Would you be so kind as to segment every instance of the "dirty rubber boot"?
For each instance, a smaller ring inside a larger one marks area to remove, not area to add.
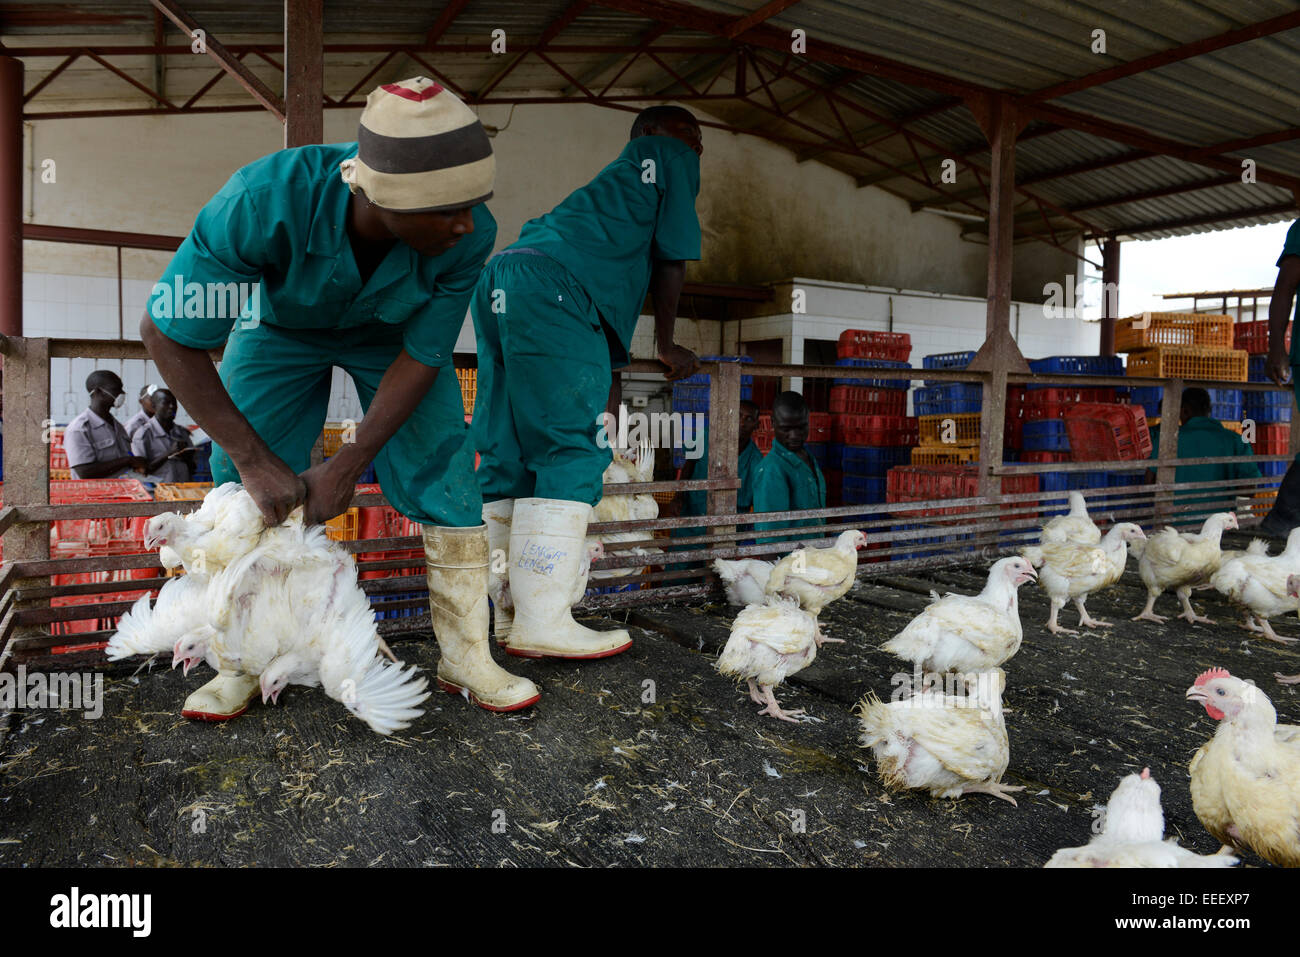
[[[1293,461],[1282,479],[1275,502],[1269,513],[1256,529],[1258,533],[1272,538],[1285,540],[1292,529],[1300,525],[1300,463]]]
[[[463,695],[476,705],[490,711],[507,712],[527,707],[539,701],[540,693],[533,681],[508,673],[493,661],[489,651],[487,590],[489,559],[487,527],[457,528],[425,526],[423,532],[432,624],[441,652],[436,681],[445,692]]]
[[[513,656],[571,659],[597,659],[621,653],[631,646],[630,634],[622,629],[603,632],[584,627],[573,620],[570,607],[581,599],[585,584],[581,569],[586,552],[586,529],[593,508],[580,502],[534,498],[515,499],[512,525],[509,573],[511,598],[514,604],[514,618],[505,649]]]
[[[218,676],[188,696],[182,710],[182,716],[191,719],[205,721],[224,721],[238,717],[246,711],[251,701],[259,692],[258,677],[229,671],[220,671]]]
[[[511,523],[514,503],[512,498],[483,504],[483,520],[487,527],[489,555],[489,575],[487,591],[492,607],[492,631],[498,645],[505,646],[513,617],[513,607],[510,599],[508,573],[504,570],[498,573],[492,570],[492,556],[499,551],[505,555],[508,568]]]

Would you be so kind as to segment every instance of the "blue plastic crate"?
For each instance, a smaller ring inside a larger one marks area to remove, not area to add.
[[[1267,356],[1250,356],[1248,359],[1248,381],[1255,382],[1265,382],[1269,381],[1265,369],[1267,360]]]
[[[370,601],[377,620],[384,620],[417,616],[423,614],[424,606],[412,606],[404,608],[391,608],[390,606],[398,602],[428,598],[426,592],[412,592],[410,593],[390,593],[370,595]]]
[[[1222,421],[1240,421],[1243,415],[1243,390],[1237,389],[1208,389],[1211,405],[1211,416]]]
[[[211,441],[206,441],[195,446],[194,467],[191,477],[191,482],[212,482],[212,475],[210,465],[210,460],[213,447]]]
[[[684,386],[679,383],[674,383],[672,397],[672,411],[709,414],[710,405],[710,388],[706,385],[693,384]],[[743,400],[752,399],[752,385],[742,385],[739,397]]]
[[[1289,392],[1266,392],[1254,391],[1246,394],[1243,406],[1243,417],[1261,424],[1291,422],[1293,395]]]
[[[911,363],[904,361],[856,358],[837,359],[835,365],[840,366],[862,368],[871,368],[908,369],[912,368]],[[893,389],[906,388],[909,384],[907,380],[897,379],[866,379],[834,378],[833,385],[850,385],[868,388],[886,388]]]
[[[1267,476],[1279,476],[1284,475],[1292,462],[1285,461],[1265,462],[1261,462],[1257,463],[1262,475]]]
[[[806,442],[804,448],[817,463],[823,471],[829,468],[827,461],[827,443],[813,442]]]
[[[720,361],[750,363],[754,361],[752,356],[706,355],[702,355],[698,358],[703,361]],[[697,373],[678,381],[674,384],[695,384],[709,386],[712,376],[708,373]],[[741,378],[742,387],[752,384],[753,379],[752,375],[742,373]],[[742,394],[742,398],[748,398]]]
[[[1149,387],[1131,387],[1129,401],[1133,404],[1142,406],[1148,419],[1161,417],[1161,405],[1163,398],[1163,387],[1157,386]]]
[[[1040,491],[1045,492],[1061,492],[1065,491],[1104,488],[1109,484],[1106,472],[1097,472],[1049,472],[1040,474]],[[1062,507],[1060,514],[1067,512],[1068,508]]]
[[[850,475],[862,478],[884,477],[890,468],[910,463],[911,447],[884,447],[876,448],[856,446],[846,446],[843,451],[841,467],[846,477]]]
[[[977,383],[947,383],[936,386],[916,389],[913,394],[913,402],[916,415],[947,415],[979,412],[982,408],[982,386]]]
[[[1069,452],[1069,443],[1064,421],[1060,419],[1025,422],[1023,426],[1022,443],[1024,451],[1048,451]]]
[[[1030,371],[1035,374],[1047,375],[1058,374],[1063,375],[1120,376],[1124,375],[1123,359],[1119,356],[1054,356],[1029,361]],[[1027,389],[1052,388],[1058,383],[1028,384]]]
[[[933,557],[941,553],[967,551],[974,546],[960,547],[961,542],[968,541],[973,537],[973,533],[966,533],[951,533],[937,534],[896,542],[900,545],[909,545],[924,549],[919,551],[899,553],[893,556],[893,560]],[[929,527],[921,524],[901,524],[894,527],[899,531],[905,531],[921,529]]]
[[[930,369],[964,370],[975,357],[976,351],[967,351],[954,353],[934,354],[922,358],[923,368]],[[942,380],[925,380],[925,386],[930,387],[943,384]]]
[[[825,468],[838,471],[842,469],[843,465],[843,459],[845,448],[845,444],[832,442],[833,443],[826,443],[826,463]]]
[[[366,468],[357,480],[358,484],[372,484],[377,483],[377,479],[375,469],[373,463]]]
[[[598,595],[620,593],[639,590],[641,585],[638,579],[620,584],[601,585],[595,586],[589,585],[586,590],[585,594],[589,596],[594,595]]]
[[[1122,487],[1140,485],[1145,484],[1145,473],[1141,472],[1120,472],[1116,473],[1107,473],[1107,487]]]
[[[845,474],[843,478],[841,491],[843,504],[847,505],[856,504],[870,504],[884,502],[886,498],[886,479],[882,477],[868,477]]]

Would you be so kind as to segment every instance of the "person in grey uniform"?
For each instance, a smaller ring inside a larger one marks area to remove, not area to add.
[[[132,453],[144,459],[148,481],[159,483],[183,483],[191,481],[196,451],[188,429],[174,423],[178,403],[168,389],[156,389],[152,395],[155,414],[136,432],[131,441]]]
[[[158,386],[154,384],[146,384],[141,390],[138,400],[140,408],[124,425],[129,439],[133,440],[137,431],[152,419],[155,413],[154,403],[152,397],[154,393],[158,390]]]
[[[112,371],[98,370],[87,376],[85,385],[90,398],[89,407],[76,417],[65,429],[63,444],[71,472],[80,479],[126,478],[135,477],[134,473],[144,471],[145,463],[143,459],[132,454],[126,430],[112,414],[112,409],[121,407],[124,397],[124,390],[120,378]]]

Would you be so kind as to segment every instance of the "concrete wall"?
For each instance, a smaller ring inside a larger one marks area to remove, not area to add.
[[[893,287],[968,297],[984,295],[987,247],[960,239],[961,223],[928,213],[911,213],[905,202],[877,188],[857,189],[850,177],[815,162],[797,164],[788,150],[762,140],[706,129],[702,190],[698,206],[704,233],[704,261],[690,266],[689,279],[760,284],[795,275],[823,281]],[[183,236],[202,205],[239,166],[280,147],[281,128],[265,113],[45,121],[27,125],[26,161],[27,221]],[[499,223],[499,246],[513,241],[524,221],[547,210],[588,179],[625,144],[631,115],[587,106],[553,105],[484,109],[484,122],[507,127],[494,139],[498,161],[497,190],[490,205]],[[30,334],[117,337],[119,325],[115,250],[29,241],[25,246],[25,324]],[[1036,301],[1045,282],[1062,280],[1078,261],[1045,246],[1023,245],[1017,248],[1016,297]],[[132,339],[148,290],[167,262],[167,254],[124,251],[124,333]],[[67,360],[56,371],[51,414],[61,420],[81,408],[83,371],[79,362]],[[342,141],[353,138],[358,111],[327,111],[325,140]],[[983,335],[983,304],[944,317],[972,336]],[[339,376],[331,416],[352,417],[360,410]],[[715,322],[683,335],[715,353],[721,331]],[[122,364],[129,386],[149,381],[154,372],[139,362]],[[45,159],[55,160],[55,183],[43,183],[39,174]],[[472,329],[466,322],[457,349],[473,351]],[[918,307],[915,323],[925,326],[927,313]],[[948,343],[947,327],[934,338]]]

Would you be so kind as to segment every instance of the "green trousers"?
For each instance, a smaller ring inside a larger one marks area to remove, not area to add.
[[[481,459],[477,474],[485,502],[525,496],[583,502],[594,506],[601,496],[602,476],[612,457],[610,449],[598,444],[598,416],[604,411],[611,383],[610,350],[601,318],[584,289],[561,264],[538,254],[517,253],[495,256],[484,266],[471,303],[479,361],[472,436]]]
[[[401,327],[379,324],[332,330],[291,330],[264,322],[250,329],[236,327],[228,340],[220,367],[220,377],[236,406],[271,449],[298,473],[310,467],[310,453],[326,419],[334,366],[343,369],[354,381],[363,409],[368,409],[382,378],[403,347]],[[450,366],[440,371],[430,391],[374,459],[377,478],[388,501],[401,513],[417,523],[448,527],[480,526],[482,502],[474,472],[474,459],[458,379]],[[214,445],[211,463],[214,484],[240,480],[229,456]]]

